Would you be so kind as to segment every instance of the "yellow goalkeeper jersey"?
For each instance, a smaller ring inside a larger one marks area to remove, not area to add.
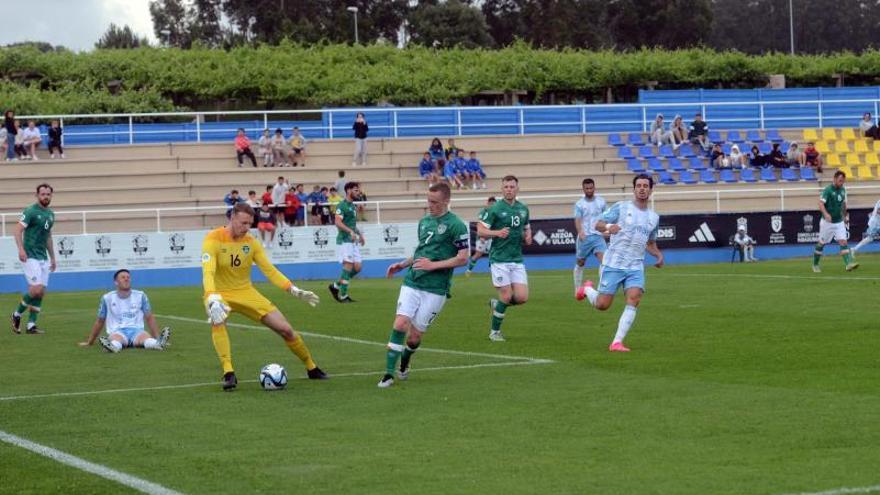
[[[292,285],[291,281],[274,266],[268,258],[261,243],[248,233],[239,240],[234,240],[226,227],[221,227],[209,232],[204,239],[201,258],[203,275],[203,285],[206,296],[224,291],[235,290],[252,287],[251,274],[251,265],[256,264],[262,273],[275,285],[283,290],[288,290]]]

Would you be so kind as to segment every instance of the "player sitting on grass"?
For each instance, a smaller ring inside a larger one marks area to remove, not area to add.
[[[86,341],[78,343],[83,348],[94,344],[96,337],[104,349],[116,354],[126,347],[133,347],[157,350],[164,350],[168,343],[171,332],[170,328],[165,326],[160,333],[146,293],[131,288],[131,273],[126,269],[116,271],[113,278],[116,290],[102,295],[96,320]],[[107,336],[97,337],[101,330],[106,326]],[[149,334],[144,328],[145,321],[149,329]]]
[[[482,256],[490,251],[492,243],[492,239],[483,237],[478,237],[473,255],[470,257],[465,274],[466,278],[470,276],[477,262]],[[496,199],[494,196],[487,199],[486,207],[480,210],[477,215],[478,221],[482,221],[485,217],[487,210],[496,203]]]

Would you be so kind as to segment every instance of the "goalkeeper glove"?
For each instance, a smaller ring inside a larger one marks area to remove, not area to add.
[[[214,325],[219,325],[225,322],[231,309],[228,305],[226,305],[219,294],[212,294],[207,299],[207,312],[209,317],[209,321]]]
[[[289,289],[290,294],[299,299],[303,301],[313,307],[315,307],[320,301],[319,297],[313,292],[309,291],[304,291],[300,289],[293,284]]]

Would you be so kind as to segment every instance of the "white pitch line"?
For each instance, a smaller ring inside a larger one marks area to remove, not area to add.
[[[841,488],[818,492],[805,492],[785,494],[786,495],[846,495],[867,494],[880,492],[880,485],[874,485],[872,486],[849,488]]]
[[[551,360],[535,358],[523,356],[516,356],[488,353],[428,348],[420,348],[418,352],[430,352],[464,356],[481,357],[522,361],[539,361],[545,364],[555,362]],[[305,336],[317,338],[322,338],[336,341],[359,344],[385,347],[387,343],[378,342],[346,337],[301,331],[296,331]],[[156,314],[157,317],[194,323],[198,323],[207,325],[207,320],[171,315],[164,315]],[[267,327],[263,326],[235,323],[227,323],[227,326],[252,329],[267,330]]]
[[[130,388],[72,392],[67,392],[14,396],[0,396],[0,402],[7,401],[48,398],[85,396],[118,393],[150,391],[191,388],[220,385],[220,381],[215,382],[205,382],[185,384]],[[439,371],[497,367],[521,366],[547,364],[552,364],[554,361],[535,359],[512,362],[484,363],[466,365],[444,366],[411,369],[412,373],[432,372]],[[331,379],[335,378],[369,376],[380,376],[385,372],[382,370],[334,374],[330,374]],[[256,383],[258,380],[240,380],[239,383]],[[306,380],[306,377],[295,377],[294,379]]]
[[[789,279],[805,279],[817,281],[879,281],[880,277],[872,276],[861,277],[837,276],[821,276],[799,275],[785,275],[763,274],[742,274],[720,273],[665,273],[664,276],[677,277],[720,277],[743,278]]]
[[[0,430],[0,441],[16,446],[51,459],[74,468],[93,474],[150,495],[182,495],[182,493],[157,484],[83,459],[47,446],[42,445]]]

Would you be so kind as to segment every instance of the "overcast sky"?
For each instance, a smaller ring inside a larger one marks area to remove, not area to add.
[[[62,45],[75,51],[90,50],[105,31],[111,22],[121,26],[127,24],[140,36],[146,36],[152,44],[156,43],[148,6],[150,0],[40,0],[29,2],[18,0],[0,0],[0,17],[4,17],[15,10],[14,6],[35,10],[31,13],[24,16],[20,13],[17,20],[5,19],[0,28],[0,45],[25,41],[44,41],[54,45]]]

